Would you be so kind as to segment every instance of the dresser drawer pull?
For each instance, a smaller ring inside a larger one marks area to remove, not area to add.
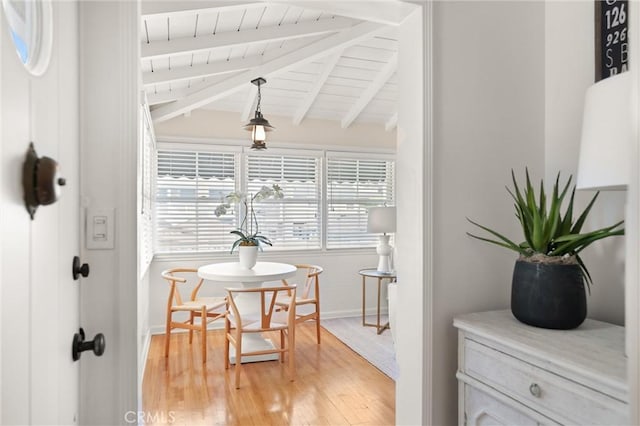
[[[532,383],[529,388],[531,394],[536,397],[540,397],[541,393],[541,389],[538,384],[534,383]]]

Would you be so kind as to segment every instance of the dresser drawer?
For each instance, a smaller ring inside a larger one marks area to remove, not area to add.
[[[624,424],[628,421],[626,412],[628,407],[625,403],[568,379],[559,376],[534,365],[465,337],[464,342],[464,362],[463,373],[486,384],[491,387],[542,414],[558,420],[562,423],[601,425]]]
[[[511,426],[515,425],[522,426],[541,426],[545,424],[529,416],[524,412],[519,410],[511,404],[506,404],[477,388],[465,383],[464,388],[465,401],[467,402],[463,416],[463,423],[467,426],[496,425]]]

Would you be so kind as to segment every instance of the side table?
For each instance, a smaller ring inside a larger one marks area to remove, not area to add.
[[[383,280],[388,279],[390,283],[396,280],[396,276],[395,272],[386,273],[377,271],[376,269],[363,269],[358,272],[362,277],[362,322],[363,326],[367,326],[376,327],[377,334],[381,334],[384,330],[389,328],[389,321],[385,324],[380,325],[380,303],[381,285]],[[366,285],[366,277],[377,278],[377,320],[375,324],[365,322]]]

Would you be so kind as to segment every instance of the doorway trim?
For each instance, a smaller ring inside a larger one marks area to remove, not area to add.
[[[399,275],[396,344],[398,361],[400,365],[400,376],[396,384],[396,424],[432,424],[433,414],[432,400],[433,294],[433,136],[432,125],[433,119],[432,84],[433,62],[433,27],[432,23],[433,3],[429,1],[410,1],[418,7],[401,25],[399,41],[399,85],[397,147],[396,155],[398,179],[397,195],[398,215],[398,236],[396,243],[400,254],[397,267]],[[420,326],[414,327],[418,318]]]

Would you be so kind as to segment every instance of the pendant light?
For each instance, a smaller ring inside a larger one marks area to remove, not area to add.
[[[265,84],[266,80],[261,77],[250,82],[258,87],[258,93],[257,104],[254,118],[251,119],[249,123],[244,126],[244,129],[251,132],[251,138],[253,143],[251,148],[257,150],[266,149],[265,139],[266,141],[266,132],[272,131],[274,127],[270,125],[268,121],[263,116],[261,112],[261,93],[260,88],[261,84]]]

